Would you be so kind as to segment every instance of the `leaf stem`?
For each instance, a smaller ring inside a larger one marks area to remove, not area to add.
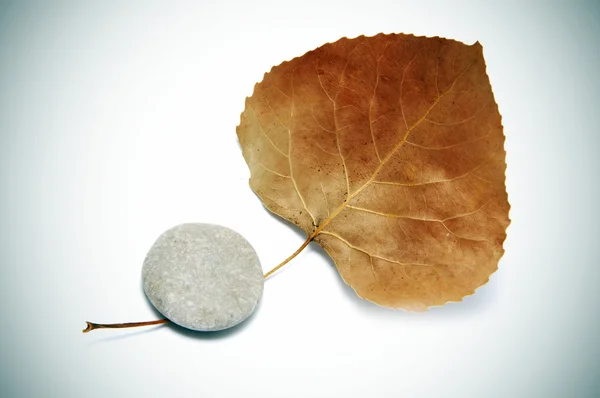
[[[348,202],[346,199],[333,213],[333,214],[311,233],[300,247],[291,255],[278,265],[264,275],[265,280],[266,279],[289,262],[305,249],[309,244],[325,227],[330,221],[345,208]],[[162,319],[160,320],[141,322],[124,323],[110,324],[98,324],[86,321],[87,325],[86,329],[82,330],[84,334],[96,329],[113,328],[127,328],[162,324],[170,322],[168,319]]]
[[[124,323],[108,324],[98,324],[86,321],[87,327],[83,331],[83,333],[87,333],[91,331],[96,329],[115,328],[127,328],[145,326],[155,325],[167,323],[170,321],[167,319],[162,319],[160,320],[141,322]]]
[[[114,329],[147,326],[162,324],[170,322],[168,319],[162,319],[160,320],[141,322],[106,324],[99,324],[86,321],[87,327],[83,331],[83,333],[87,333],[93,330],[100,329]],[[316,229],[293,254],[277,266],[264,275],[265,279],[282,267],[299,254],[302,250],[308,246],[308,245],[320,231],[322,229]]]
[[[264,275],[265,280],[266,279],[294,258],[305,248],[306,248],[316,235],[313,232],[306,240],[294,253],[287,258],[281,263],[269,271]]]
[[[334,219],[349,203],[348,197],[338,208],[334,210],[332,214],[326,219],[310,234],[306,240],[292,255],[287,258],[281,263],[271,270],[264,275],[265,280],[267,278],[286,264],[298,255],[303,249],[307,247],[310,242]]]

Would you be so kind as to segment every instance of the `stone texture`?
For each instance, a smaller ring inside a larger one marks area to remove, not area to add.
[[[190,329],[202,331],[215,331],[229,328],[245,320],[254,310],[263,292],[264,281],[262,269],[257,255],[250,243],[238,233],[223,226],[208,224],[182,224],[166,231],[159,237],[150,250],[143,264],[142,277],[144,290],[151,303],[166,317],[176,324]]]

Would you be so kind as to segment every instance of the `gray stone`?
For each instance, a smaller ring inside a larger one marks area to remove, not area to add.
[[[214,331],[226,329],[236,325],[246,319],[254,310],[263,292],[264,281],[262,269],[257,255],[250,243],[238,233],[223,226],[208,224],[182,224],[166,231],[159,237],[150,250],[143,264],[142,277],[144,291],[155,308],[171,321],[186,328],[202,331]]]

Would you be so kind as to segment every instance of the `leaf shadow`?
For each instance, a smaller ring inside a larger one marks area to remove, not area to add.
[[[91,347],[99,344],[113,342],[147,334],[152,333],[162,328],[167,327],[167,324],[158,325],[149,327],[145,327],[141,330],[137,330],[132,332],[129,332],[124,334],[108,336],[109,337],[100,338],[87,344],[87,347]]]
[[[121,334],[108,336],[109,337],[100,338],[91,342],[86,346],[90,347],[99,344],[118,341],[155,332],[160,329],[167,327],[168,324],[159,324],[161,325],[150,326],[146,326],[136,330]],[[156,319],[162,319],[165,317],[154,308],[147,298],[142,287],[142,294],[148,307],[153,314]],[[115,331],[114,329],[105,329],[110,330]],[[130,328],[125,330],[131,330]]]

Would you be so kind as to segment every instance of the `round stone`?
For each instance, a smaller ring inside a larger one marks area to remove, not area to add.
[[[235,231],[219,225],[195,223],[179,225],[163,233],[153,245],[145,259],[142,272],[143,288],[147,296],[156,309],[173,322],[186,328],[201,331],[214,331],[226,329],[238,324],[247,318],[254,310],[262,295],[264,284],[263,273],[258,256],[248,241]]]

